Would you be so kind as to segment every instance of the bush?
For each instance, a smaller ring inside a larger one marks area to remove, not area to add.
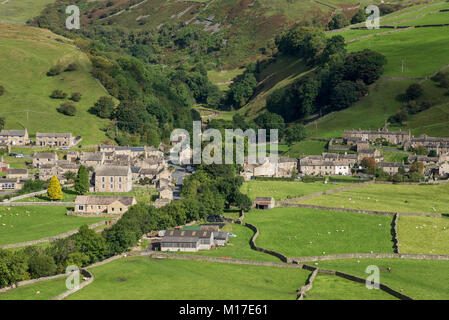
[[[72,63],[70,64],[66,67],[64,71],[69,72],[75,71],[78,70],[78,65],[76,63]]]
[[[406,91],[406,96],[408,100],[414,100],[418,98],[423,94],[423,90],[420,84],[416,83],[414,83],[409,86]]]
[[[57,89],[55,90],[51,93],[50,98],[55,99],[65,99],[67,96],[67,94],[61,90]]]
[[[63,67],[61,65],[57,65],[53,67],[47,72],[47,76],[54,76],[58,75],[63,71]]]
[[[68,101],[70,102],[65,102],[61,104],[59,108],[56,110],[61,113],[68,116],[75,116],[75,115],[77,111],[76,107],[73,103],[73,102]]]
[[[71,100],[75,102],[79,102],[81,100],[82,94],[78,92],[75,92],[71,94],[70,100]]]
[[[4,90],[5,92],[4,86],[0,85],[0,95],[1,97],[4,93]]]
[[[338,13],[332,18],[328,24],[329,31],[330,30],[339,29],[349,25],[349,22],[345,15],[341,13]]]

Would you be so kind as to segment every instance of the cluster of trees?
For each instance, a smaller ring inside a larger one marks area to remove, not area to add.
[[[321,114],[339,110],[346,108],[368,93],[367,87],[379,78],[383,72],[383,67],[386,63],[386,58],[381,54],[368,49],[362,51],[346,53],[344,38],[340,36],[334,36],[327,39],[322,31],[314,28],[296,27],[287,32],[277,39],[278,47],[282,53],[294,55],[305,60],[309,64],[317,67],[314,72],[300,78],[289,87],[274,91],[267,99],[267,109],[271,112],[281,115],[284,119],[295,120],[302,120],[315,113]]]
[[[408,120],[409,116],[423,111],[429,109],[432,105],[431,101],[425,100],[417,101],[423,95],[424,91],[422,87],[419,83],[414,83],[409,86],[404,94],[398,98],[405,100],[402,108],[399,110],[388,119],[389,122],[394,123],[401,124]]]
[[[244,73],[238,76],[234,79],[232,84],[230,85],[225,97],[221,104],[221,109],[228,110],[232,108],[237,109],[241,108],[245,104],[246,104],[253,94],[255,89],[257,85],[257,77],[260,71],[260,67],[259,63],[250,63],[247,67]]]
[[[67,267],[73,265],[81,267],[94,263],[103,259],[110,254],[108,248],[105,238],[100,234],[98,234],[84,225],[79,230],[79,232],[67,238],[57,240],[48,247],[44,248],[36,246],[28,246],[24,249],[15,251],[0,249],[0,287],[9,286],[21,281],[64,273]]]
[[[79,92],[73,92],[69,99],[72,101],[67,101],[60,104],[60,105],[57,109],[57,111],[63,114],[70,116],[75,116],[77,111],[76,104],[75,106],[74,102],[78,102],[81,100],[82,94]],[[68,95],[68,94],[63,91],[59,89],[55,89],[50,95],[50,98],[55,99],[66,99]]]

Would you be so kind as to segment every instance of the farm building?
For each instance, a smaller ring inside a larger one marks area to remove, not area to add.
[[[57,160],[58,162],[58,157],[56,153],[35,153],[33,156],[33,166],[35,167],[39,167],[45,164],[56,164]]]
[[[129,196],[77,196],[75,200],[75,212],[82,213],[94,213],[98,214],[102,213],[113,214],[122,214],[126,212],[129,207],[137,203],[135,197]]]
[[[229,239],[229,236],[227,232],[221,231],[213,231],[214,242],[215,246],[225,246]]]
[[[210,250],[214,245],[214,235],[212,231],[185,230],[167,230],[164,235],[163,239],[161,241],[161,251],[177,251],[179,250],[184,251]]]
[[[275,204],[275,201],[273,197],[256,197],[254,201],[254,207],[257,209],[270,209],[274,208]]]

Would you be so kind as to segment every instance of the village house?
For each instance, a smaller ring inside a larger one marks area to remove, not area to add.
[[[55,165],[58,160],[58,157],[56,153],[35,153],[33,156],[33,166],[38,168],[39,167],[45,164],[48,164]]]
[[[24,179],[28,178],[28,169],[24,168],[25,169],[19,168],[11,168],[6,170],[6,178],[9,179]]]
[[[277,166],[276,170],[275,177],[290,178],[296,172],[298,164],[298,160],[296,158],[280,157],[279,157],[277,162]]]
[[[166,167],[165,167],[155,175],[155,179],[157,180],[164,179],[171,181],[172,179],[172,172]]]
[[[358,158],[357,154],[353,154],[345,152],[346,153],[333,153],[323,152],[321,156],[321,159],[329,161],[343,161],[348,163],[350,167],[353,167],[357,162],[358,164]]]
[[[213,231],[214,245],[217,246],[225,246],[226,244],[229,240],[229,236],[228,232],[220,231]]]
[[[79,152],[77,151],[68,151],[66,155],[66,160],[71,163],[75,163],[79,158]]]
[[[0,179],[0,190],[5,191],[16,190],[20,190],[24,187],[23,186],[27,180],[19,179]]]
[[[104,213],[109,214],[122,214],[126,212],[130,206],[137,204],[135,197],[131,196],[95,196],[81,195],[76,197],[75,202],[75,212],[79,213],[94,214],[100,214]]]
[[[68,172],[73,172],[71,173],[77,174],[80,165],[71,163],[60,163],[62,164],[50,165],[42,165],[40,168],[39,175],[39,179],[45,181],[46,181],[52,178],[53,176],[57,176],[58,180],[62,183],[66,182],[65,174]]]
[[[186,146],[186,147],[179,151],[178,156],[178,164],[183,165],[190,164],[193,154],[193,152],[190,146]]]
[[[271,209],[275,207],[275,201],[273,197],[256,197],[254,201],[254,207],[257,209],[263,209],[263,210],[267,209]]]
[[[412,136],[410,131],[389,131],[385,128],[381,129],[375,130],[344,130],[343,137],[346,141],[350,141],[349,140],[358,142],[359,141],[376,141],[377,139],[386,141],[394,145],[402,145],[406,142],[410,140]]]
[[[30,142],[27,129],[23,129],[25,130],[1,130],[0,133],[0,144],[4,144],[12,146],[23,146],[29,144]]]
[[[168,187],[172,186],[171,180],[166,179],[162,178],[161,179],[155,180],[155,187],[160,189],[161,188]]]
[[[94,188],[95,192],[130,192],[132,189],[132,174],[130,166],[105,166],[107,165],[98,167],[95,171],[95,186]]]
[[[36,135],[36,145],[38,146],[59,147],[64,146],[69,147],[73,147],[74,145],[75,140],[72,134],[70,133],[43,133],[37,132]]]
[[[86,167],[91,167],[95,168],[100,166],[104,164],[105,158],[105,154],[101,152],[82,152],[81,154],[80,161],[81,165],[82,165]]]
[[[384,158],[379,150],[375,149],[369,149],[358,149],[357,153],[358,161],[360,164],[362,160],[366,158],[372,158],[374,159],[376,163],[383,161]]]
[[[423,155],[409,155],[408,160],[409,163],[420,162],[424,163],[424,165],[428,165],[437,164],[439,161],[440,157],[431,157]]]
[[[167,186],[164,186],[158,190],[159,194],[159,198],[164,199],[174,200],[173,199],[173,190]]]
[[[271,177],[275,176],[277,169],[277,164],[273,161],[267,157],[262,164],[252,164],[254,165],[254,169],[253,174],[255,177]]]
[[[389,175],[394,175],[400,171],[398,170],[402,167],[404,167],[404,171],[407,172],[409,171],[410,167],[410,165],[404,165],[403,163],[395,162],[379,162],[377,166],[385,172],[391,174]]]

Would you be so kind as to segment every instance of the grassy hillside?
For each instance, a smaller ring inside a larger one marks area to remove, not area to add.
[[[5,93],[0,99],[1,108],[0,115],[6,118],[6,128],[11,129],[27,128],[32,136],[36,131],[45,132],[64,132],[71,131],[74,135],[83,137],[83,144],[92,144],[101,142],[106,138],[102,128],[109,122],[101,119],[87,112],[99,97],[108,94],[103,88],[89,73],[89,61],[85,55],[79,52],[77,48],[63,38],[43,29],[25,26],[5,24],[0,24],[0,32],[2,36],[0,40],[0,82],[5,88]],[[82,100],[76,104],[78,110],[76,116],[72,117],[63,115],[56,110],[62,101],[48,98],[54,89],[64,90],[69,96],[74,92],[82,92]],[[53,77],[49,77],[45,74],[49,69],[59,63],[66,65],[73,62],[77,63],[79,67],[77,71],[65,72]]]
[[[2,0],[0,3],[0,21],[25,22],[29,19],[33,17],[38,15],[48,4],[55,2],[55,0]]]

